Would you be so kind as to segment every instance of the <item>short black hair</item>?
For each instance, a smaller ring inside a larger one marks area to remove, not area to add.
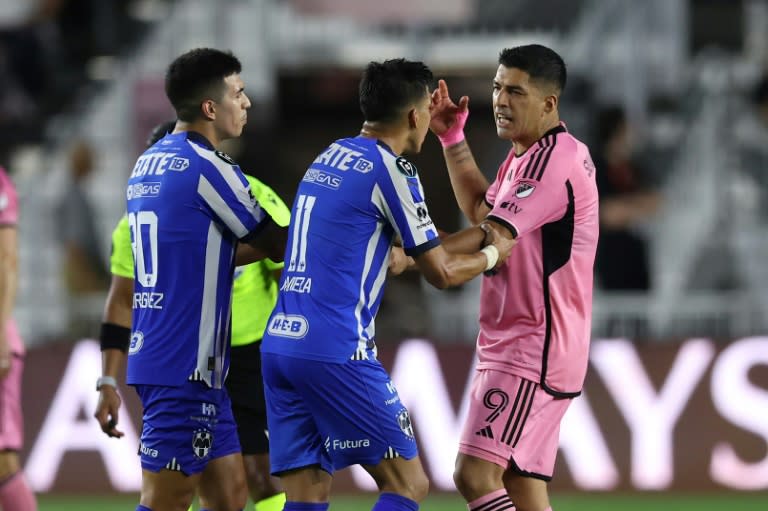
[[[504,49],[500,52],[498,62],[502,65],[509,68],[516,68],[528,73],[532,81],[543,82],[554,86],[559,94],[565,90],[567,75],[565,63],[558,53],[547,47],[537,44],[531,44]]]
[[[210,98],[220,98],[224,79],[231,75],[240,73],[242,68],[240,62],[232,53],[210,48],[197,48],[189,51],[176,58],[168,67],[165,77],[165,88],[166,94],[176,112],[178,119],[185,122],[193,122],[201,113],[200,106],[203,101]]]
[[[155,126],[150,133],[146,141],[146,146],[150,147],[156,143],[161,139],[167,134],[173,131],[175,127],[176,121],[172,120],[161,123]]]
[[[392,121],[401,113],[402,109],[424,97],[427,92],[426,88],[433,84],[433,75],[431,71],[423,62],[407,60],[400,58],[377,62],[370,62],[365,69],[359,85],[359,98],[361,110],[366,121]]]

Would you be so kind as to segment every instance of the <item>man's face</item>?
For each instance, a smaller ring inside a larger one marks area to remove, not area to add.
[[[503,139],[522,142],[537,138],[540,124],[545,112],[547,95],[531,81],[528,73],[516,68],[509,68],[500,64],[493,82],[493,104],[494,116],[498,136]]]
[[[224,92],[219,101],[215,101],[215,116],[214,123],[218,133],[221,133],[221,140],[239,137],[247,121],[247,110],[251,105],[250,101],[244,91],[244,83],[238,74],[234,74],[224,78]]]
[[[431,98],[428,90],[425,86],[425,94],[415,106],[416,116],[416,125],[410,146],[405,151],[411,153],[419,153],[428,132],[431,118],[430,112],[431,106]]]

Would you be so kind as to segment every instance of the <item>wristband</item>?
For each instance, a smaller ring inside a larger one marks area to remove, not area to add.
[[[464,127],[469,114],[469,110],[465,108],[462,112],[461,109],[456,115],[455,123],[445,132],[437,136],[443,148],[446,148],[457,144],[465,140]]]
[[[101,323],[100,336],[99,335],[101,350],[103,351],[107,349],[118,349],[124,353],[127,351],[130,343],[131,331],[129,328],[112,323],[105,323]]]
[[[117,382],[115,378],[110,376],[102,376],[97,379],[96,386],[96,391],[100,391],[101,387],[105,385],[111,386],[116,389],[117,387]]]
[[[480,250],[480,252],[484,253],[487,259],[487,263],[484,271],[489,271],[493,269],[496,265],[498,263],[499,255],[498,249],[493,245],[489,245]]]

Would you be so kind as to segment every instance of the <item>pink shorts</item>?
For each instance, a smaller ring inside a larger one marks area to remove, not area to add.
[[[488,461],[520,474],[548,481],[552,478],[559,440],[560,423],[570,403],[571,399],[556,399],[541,389],[539,384],[518,376],[491,369],[482,369],[475,372],[472,384],[469,409],[460,440],[459,452]]]
[[[21,385],[24,360],[21,356],[14,354],[11,358],[11,369],[7,376],[0,380],[0,450],[20,450],[23,442],[23,425],[21,407]]]

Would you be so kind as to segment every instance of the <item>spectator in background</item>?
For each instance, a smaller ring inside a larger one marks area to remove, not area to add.
[[[639,224],[655,213],[659,206],[660,198],[657,192],[649,187],[641,169],[632,158],[632,133],[624,110],[618,106],[609,106],[602,109],[597,115],[594,158],[600,201],[600,236],[596,260],[596,270],[600,286],[605,290],[617,291],[621,290],[646,291],[651,288],[650,268],[647,241],[638,228]]]
[[[17,284],[17,254],[18,246],[16,225],[18,220],[18,201],[15,188],[2,167],[0,167],[0,508],[9,511],[35,511],[37,507],[35,498],[25,479],[17,452],[22,448],[23,432],[23,424],[21,406],[21,385],[24,355],[24,346],[11,315],[14,304]]]
[[[83,303],[88,297],[105,292],[109,285],[109,276],[103,256],[106,252],[107,244],[103,243],[97,231],[95,211],[85,191],[85,183],[94,166],[94,157],[90,145],[83,141],[78,141],[72,146],[69,157],[69,169],[70,179],[55,211],[57,234],[62,245],[64,278],[67,294],[71,298],[70,329],[73,335],[90,333],[96,328],[87,321],[88,316],[78,311],[92,311],[94,307],[87,307]]]

